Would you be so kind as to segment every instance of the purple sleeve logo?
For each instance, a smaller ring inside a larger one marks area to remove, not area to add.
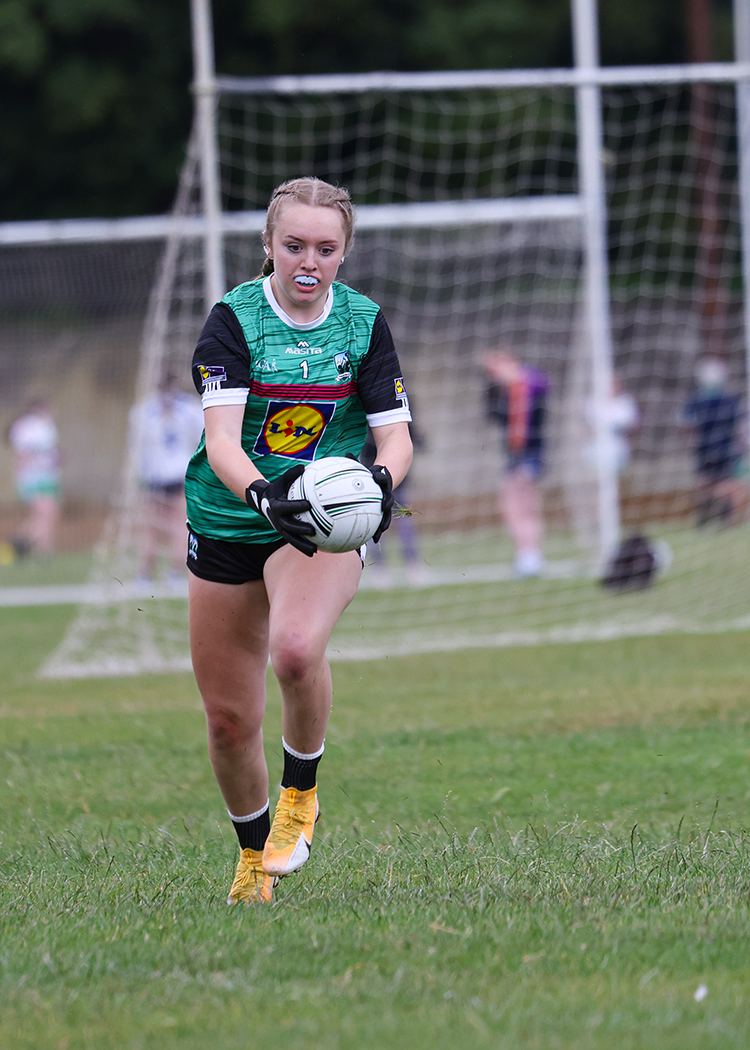
[[[216,391],[220,389],[222,382],[226,381],[227,377],[225,368],[221,366],[207,366],[200,364],[196,366],[203,380],[203,393]]]

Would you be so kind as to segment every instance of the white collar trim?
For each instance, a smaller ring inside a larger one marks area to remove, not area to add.
[[[271,282],[270,275],[263,280],[263,290],[268,303],[276,315],[288,326],[297,330],[309,330],[320,326],[328,317],[333,307],[334,297],[333,285],[330,288],[324,306],[323,311],[314,321],[303,323],[295,321],[285,312],[276,299]]]

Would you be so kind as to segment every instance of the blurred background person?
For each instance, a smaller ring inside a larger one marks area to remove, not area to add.
[[[727,364],[717,356],[706,356],[699,361],[696,372],[697,390],[683,410],[682,424],[694,437],[695,466],[697,477],[696,506],[696,526],[701,527],[712,521],[730,525],[735,515],[735,501],[738,466],[743,461],[742,436],[742,411],[741,398],[729,390]]]
[[[573,531],[581,550],[594,552],[602,541],[599,533],[601,486],[615,479],[618,504],[621,500],[622,490],[618,479],[631,461],[631,439],[641,423],[640,409],[634,396],[626,390],[619,375],[615,371],[612,375],[608,393],[603,396],[588,395],[580,402],[571,398],[566,406],[564,425],[572,439],[567,451],[565,466],[569,487],[569,504]],[[619,542],[614,552],[607,551],[607,558],[611,559],[619,549]]]
[[[14,477],[16,493],[27,509],[26,517],[12,543],[16,556],[34,555],[49,556],[54,552],[61,511],[61,480],[58,430],[50,410],[42,399],[32,400],[9,427],[7,437],[14,459]]]
[[[178,580],[184,579],[187,544],[186,511],[184,484],[186,467],[200,440],[203,430],[203,412],[200,398],[179,388],[175,374],[168,373],[154,394],[135,404],[130,412],[130,424],[139,482],[145,494],[145,511],[139,534],[139,564],[138,579],[143,582],[152,580],[158,575],[160,560],[166,560],[170,579]]]
[[[514,545],[514,570],[519,577],[539,576],[544,567],[543,545],[544,529],[542,496],[539,483],[544,467],[544,432],[549,381],[546,373],[521,363],[503,349],[484,353],[481,363],[489,384],[486,390],[488,417],[502,427],[507,461],[505,474],[499,490],[499,512]]]
[[[396,539],[399,544],[407,583],[413,584],[421,582],[425,576],[426,570],[421,554],[419,532],[414,520],[411,508],[412,499],[410,478],[408,473],[403,481],[393,490],[394,502],[392,521],[388,534],[384,534],[379,543],[369,542],[367,546],[368,561],[377,571],[382,572],[385,568],[384,543],[391,549]],[[366,442],[360,457],[361,462],[368,467],[374,466],[376,451],[374,438],[369,427]],[[408,425],[413,448],[416,454],[424,445],[423,439],[413,421]],[[413,415],[413,398],[409,399]]]
[[[618,474],[628,465],[631,452],[630,442],[633,432],[639,427],[640,417],[638,405],[633,395],[626,391],[618,374],[614,373],[612,377],[611,394],[598,409],[592,398],[587,403],[587,422],[591,436],[591,441],[586,450],[587,459],[592,463],[597,463],[597,449],[594,438],[599,420],[603,421],[607,464],[613,467]]]

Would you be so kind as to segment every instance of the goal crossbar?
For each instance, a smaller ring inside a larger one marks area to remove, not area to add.
[[[416,91],[566,87],[702,82],[733,82],[750,79],[750,62],[717,62],[644,66],[594,67],[523,70],[477,70],[412,73],[385,72],[264,77],[216,76],[214,83],[216,91],[221,94],[266,94],[289,95]]]
[[[361,205],[357,207],[357,227],[361,230],[428,227],[443,228],[458,225],[566,219],[580,217],[584,211],[579,195],[548,195],[456,201],[395,203],[384,205]],[[62,220],[0,224],[0,245],[60,244],[159,240],[175,235],[183,239],[200,238],[205,235],[207,222],[203,215],[187,216],[166,215],[114,220]],[[219,218],[222,234],[260,233],[265,226],[266,214],[263,210],[223,212]]]

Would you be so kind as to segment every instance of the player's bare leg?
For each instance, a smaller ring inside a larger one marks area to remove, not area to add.
[[[282,691],[282,718],[285,762],[281,793],[263,858],[265,872],[277,876],[297,870],[309,857],[314,825],[319,813],[316,776],[317,764],[321,756],[331,708],[332,690],[330,669],[326,655],[326,646],[338,618],[355,595],[361,574],[361,561],[357,552],[333,555],[318,552],[310,559],[291,547],[284,547],[274,553],[266,564],[265,575],[271,610],[269,624],[269,646],[272,665]]]
[[[318,552],[310,559],[290,546],[284,546],[270,557],[265,568],[265,580],[270,605],[269,626],[269,648],[272,665],[282,692],[282,722],[284,737],[291,746],[302,753],[318,750],[323,742],[330,712],[332,690],[330,670],[326,656],[326,647],[337,621],[356,593],[361,576],[361,561],[357,551],[334,555]]]
[[[229,905],[270,903],[277,879],[263,871],[263,850],[270,828],[268,801],[268,774],[263,747],[262,722],[265,706],[265,687],[268,653],[268,605],[263,581],[236,585],[218,584],[200,579],[189,573],[191,650],[196,679],[203,699],[207,720],[209,755],[215,775],[239,839],[240,857],[227,900]]]
[[[40,495],[35,498],[31,507],[27,528],[27,536],[32,552],[44,556],[48,556],[54,553],[55,542],[60,516],[60,503],[54,496]]]
[[[542,566],[542,548],[544,531],[541,494],[536,482],[521,468],[512,472],[504,481],[500,496],[500,508],[502,516],[515,547],[517,571],[523,575],[536,575]]]
[[[241,815],[257,811],[268,800],[268,775],[263,749],[262,721],[265,710],[265,690],[268,655],[268,604],[262,580],[234,586],[206,581],[189,573],[191,654],[196,679],[206,711],[210,760],[222,794],[231,813]]]

